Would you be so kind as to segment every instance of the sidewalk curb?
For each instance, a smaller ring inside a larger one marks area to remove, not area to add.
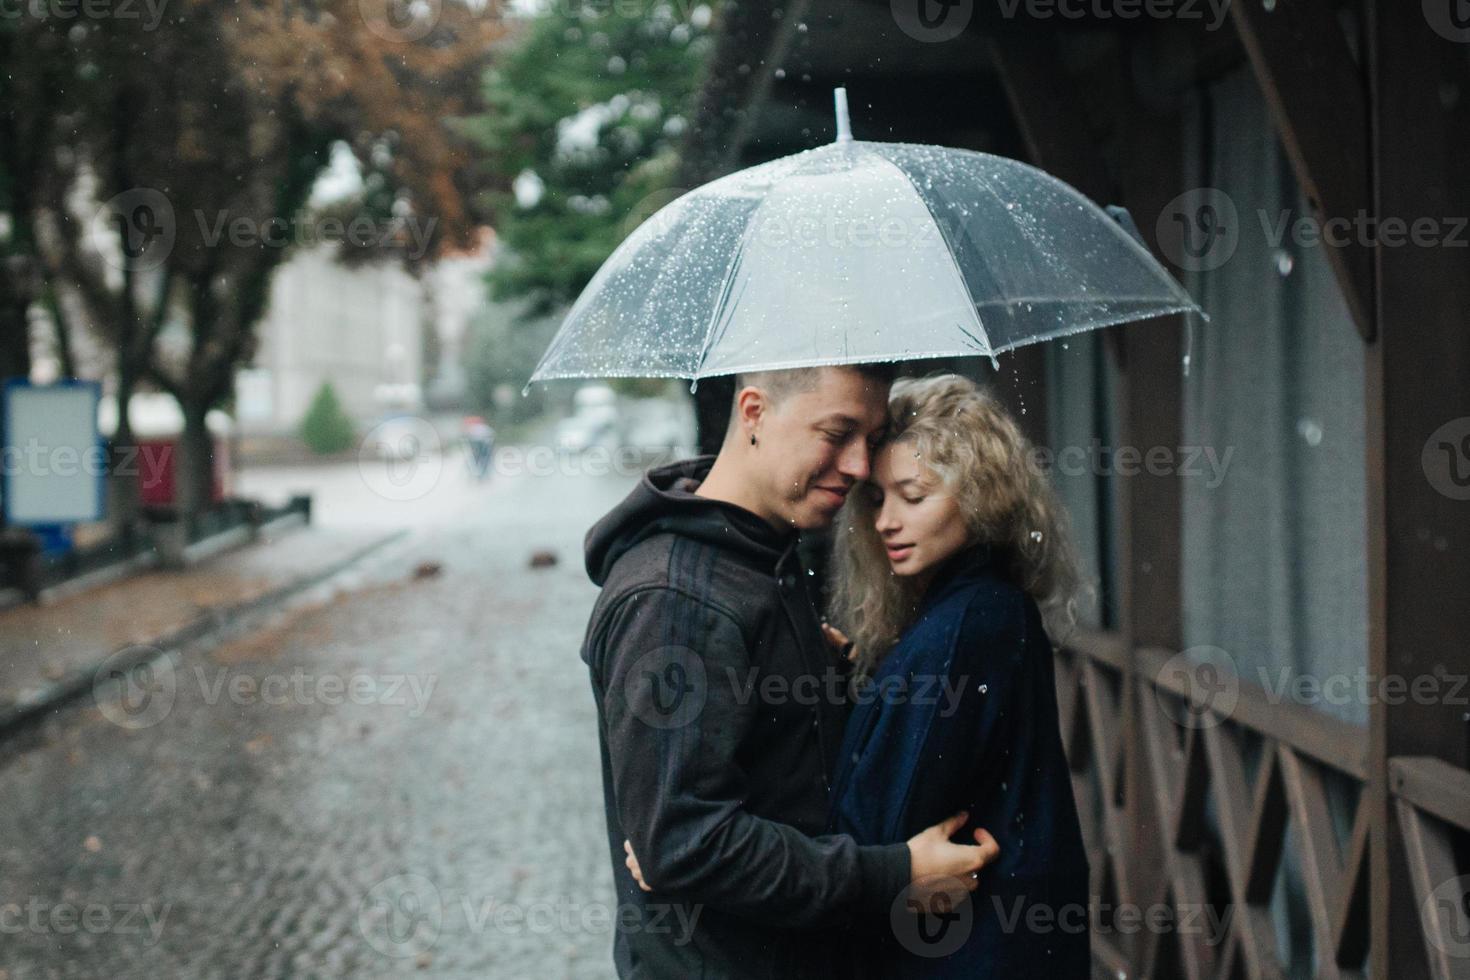
[[[399,530],[384,535],[324,568],[276,587],[259,596],[206,611],[185,625],[160,636],[105,652],[91,670],[74,671],[45,688],[37,697],[20,704],[0,707],[0,740],[37,723],[47,714],[92,691],[98,666],[122,651],[136,650],[138,655],[119,659],[116,666],[126,669],[148,662],[168,651],[196,641],[210,634],[224,629],[253,613],[278,604],[347,570],[373,553],[408,536],[409,530]]]
[[[155,547],[134,556],[42,589],[36,600],[37,605],[48,605],[77,594],[104,586],[142,572],[163,567],[161,556]],[[280,532],[297,524],[308,527],[310,523],[297,512],[274,518],[256,527],[235,527],[188,545],[184,550],[187,567],[254,542],[263,534]],[[27,605],[27,599],[17,594],[12,596],[0,596],[0,613]]]

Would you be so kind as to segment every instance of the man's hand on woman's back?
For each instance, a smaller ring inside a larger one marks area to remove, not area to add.
[[[974,833],[977,845],[956,844],[950,838],[961,829],[968,819],[968,813],[961,812],[919,833],[907,841],[911,857],[911,881],[906,898],[918,911],[947,911],[965,900],[978,887],[978,871],[998,856],[999,848],[993,837],[984,828],[977,828]]]
[[[919,833],[907,841],[911,863],[911,879],[906,898],[918,911],[946,911],[963,901],[978,885],[978,871],[998,856],[999,850],[995,839],[983,827],[975,830],[976,845],[956,844],[949,839],[967,822],[968,814],[962,812]],[[641,889],[647,893],[653,890],[642,877],[641,868],[629,842],[624,840],[625,865]]]

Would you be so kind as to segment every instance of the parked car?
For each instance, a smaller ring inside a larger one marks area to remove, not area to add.
[[[405,460],[429,451],[432,447],[432,430],[427,420],[411,415],[400,415],[387,417],[369,432],[365,441],[368,449],[381,460]]]
[[[571,453],[583,453],[594,446],[601,445],[611,447],[617,443],[616,419],[574,415],[559,421],[556,432],[558,450]]]
[[[606,384],[585,385],[574,394],[574,413],[557,424],[556,435],[558,448],[563,452],[580,453],[599,445],[611,448],[617,445],[619,438],[618,426],[619,420],[616,393]]]

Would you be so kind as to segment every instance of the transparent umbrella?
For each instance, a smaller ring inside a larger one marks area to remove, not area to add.
[[[530,381],[578,377],[706,377],[756,370],[967,355],[993,356],[1015,347],[1104,326],[1177,312],[1204,313],[1121,223],[1072,187],[1038,169],[1005,157],[937,146],[852,140],[847,120],[845,92],[836,92],[838,136],[834,143],[739,171],[682,195],[642,223],[604,263],[569,312]]]

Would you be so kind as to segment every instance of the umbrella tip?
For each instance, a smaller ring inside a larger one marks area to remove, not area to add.
[[[836,123],[836,142],[841,143],[851,142],[852,137],[847,99],[847,93],[845,87],[835,87],[834,92],[834,104]]]

